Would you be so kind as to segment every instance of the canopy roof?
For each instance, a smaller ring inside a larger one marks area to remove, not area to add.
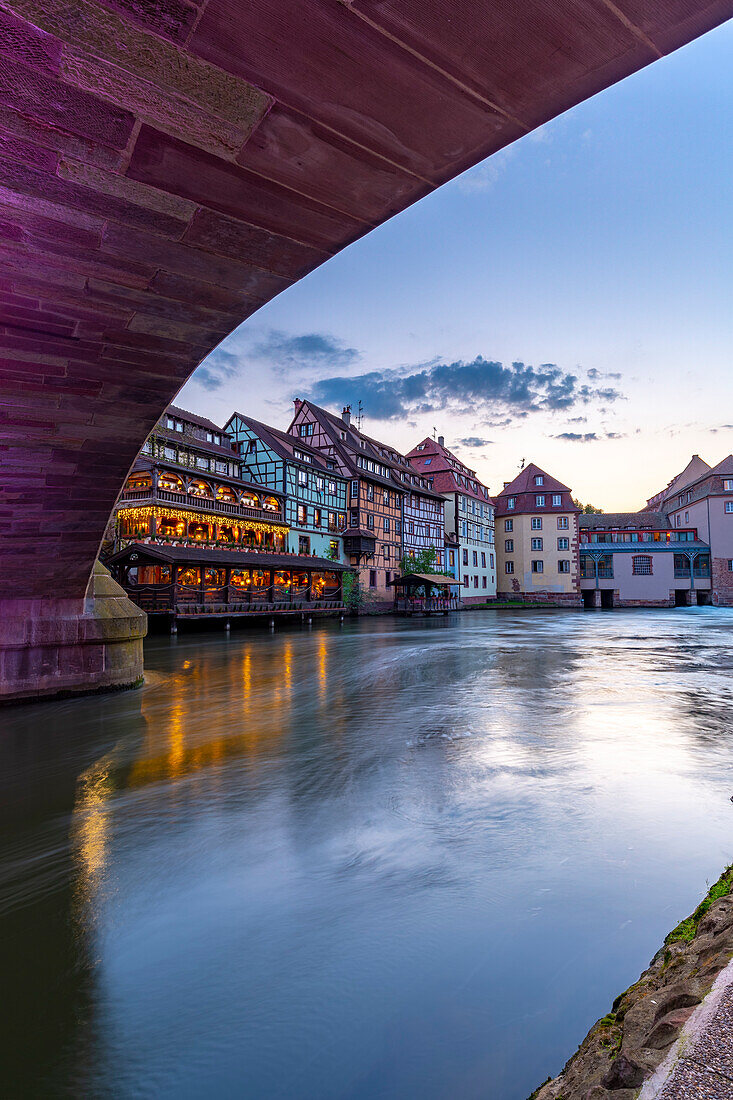
[[[449,587],[458,585],[459,582],[454,578],[445,576],[441,574],[430,574],[408,573],[389,582],[392,586],[399,587],[415,587],[427,583],[432,585]]]
[[[315,557],[280,553],[215,549],[200,547],[159,545],[135,542],[108,558],[107,564],[118,564],[132,560],[145,559],[180,564],[222,565],[242,568],[310,570],[344,572],[349,568],[336,561]]]

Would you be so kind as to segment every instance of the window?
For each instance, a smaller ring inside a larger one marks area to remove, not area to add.
[[[478,555],[477,551],[474,550],[472,556],[473,564],[475,568],[478,564]]]
[[[424,465],[426,466],[431,464],[432,460],[432,458],[427,458],[425,459],[424,460]]]
[[[402,520],[395,520],[395,534],[401,535],[402,531]]]
[[[328,512],[328,531],[338,531],[337,520],[337,516],[335,512]]]
[[[385,516],[384,521],[384,531],[385,533],[389,533],[390,529],[390,518]]]
[[[537,477],[536,475],[534,480],[536,486],[542,486],[544,483],[544,479],[542,475],[538,475]]]
[[[543,540],[540,536],[539,538],[531,538],[531,547],[532,551],[539,551],[543,550]]]
[[[733,479],[724,479],[722,485],[723,483],[723,491],[733,491]],[[688,500],[690,495],[688,493]]]
[[[305,505],[297,505],[297,522],[300,524],[305,524],[307,521],[307,509]]]
[[[468,565],[468,551],[467,549],[463,549],[462,553],[463,557],[462,559],[463,561],[463,565]]]
[[[307,536],[299,536],[299,548],[298,552],[302,555],[310,555],[310,538]]]
[[[374,527],[374,515],[371,513],[367,513],[367,528],[373,531]]]
[[[562,494],[553,494],[552,499],[552,503],[553,507],[558,507],[562,506]]]
[[[543,560],[539,559],[533,559],[531,565],[531,569],[532,573],[539,574],[543,573]]]
[[[531,522],[531,526],[532,530],[542,530],[542,517],[532,517]]]
[[[468,586],[469,588],[469,579],[468,575],[464,574],[463,579],[463,586],[467,588]]]
[[[536,507],[545,507],[545,495],[536,495]]]
[[[382,544],[382,553],[384,561],[389,561],[390,555],[390,546],[387,544]]]
[[[329,558],[332,560],[338,560],[340,556],[339,551],[339,544],[338,540],[332,539],[329,543]]]
[[[359,513],[358,509],[351,509],[350,512],[350,525],[353,527],[359,527]]]
[[[726,501],[725,504],[725,512],[731,514],[729,513],[733,513],[733,501]]]
[[[507,500],[507,509],[512,510],[515,508],[516,498],[514,497],[508,497]]]
[[[513,519],[506,519],[504,526],[505,532],[513,532]]]
[[[729,572],[733,572],[733,559],[728,559],[727,562],[727,568]]]
[[[322,513],[320,508],[314,508],[314,517],[313,524],[316,528],[321,526],[321,517]]]
[[[482,568],[486,568],[486,556],[485,552],[481,552],[481,564]]]
[[[324,480],[322,476],[316,476],[315,481],[316,490],[320,493],[322,493],[324,488]]]
[[[390,502],[389,496],[389,492],[388,490],[384,490],[383,495],[383,505],[388,506]]]
[[[474,588],[478,590],[479,584],[479,580],[478,575],[474,575],[473,582],[474,580]]]
[[[567,516],[562,516],[557,518],[557,530],[565,530],[569,529],[569,522]]]
[[[351,485],[351,495],[352,499],[357,499],[359,494],[359,480],[352,480]]]
[[[558,572],[568,574],[570,573],[570,561],[568,560],[560,559],[558,562]]]
[[[487,579],[485,575],[482,578],[482,586],[484,589],[487,588]]]
[[[175,430],[176,432],[180,432],[182,433],[184,429],[184,424],[180,421],[175,421]]]
[[[685,524],[689,524],[689,512],[685,510],[684,520]]]
[[[644,555],[637,555],[632,558],[632,575],[652,575],[652,557]]]
[[[308,475],[307,471],[298,469],[298,485],[301,487],[307,487],[308,483]]]
[[[376,570],[369,570],[369,585],[371,588],[375,588],[377,583],[376,574]]]
[[[557,547],[558,551],[567,551],[569,548],[569,539],[565,537],[559,537],[557,540]]]
[[[514,562],[508,559],[505,563],[505,574],[514,574]]]
[[[327,484],[327,491],[329,495],[336,495],[337,487],[335,481],[329,480]]]
[[[455,550],[449,550],[448,554],[449,566],[455,567]]]
[[[306,438],[312,436],[314,432],[314,425],[311,421],[307,423],[301,423],[298,427],[299,436],[302,438]]]
[[[373,501],[374,497],[374,487],[372,483],[368,483],[367,488],[367,500]]]

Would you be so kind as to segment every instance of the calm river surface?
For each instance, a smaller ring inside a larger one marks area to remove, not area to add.
[[[382,619],[267,632],[187,634],[148,641],[148,684],[137,692],[0,711],[0,943],[3,1015],[0,1093],[3,1097],[387,1098],[521,1100],[548,1074],[557,1072],[591,1024],[646,965],[666,932],[690,911],[733,854],[733,611],[698,608],[659,612],[480,612],[423,622]]]

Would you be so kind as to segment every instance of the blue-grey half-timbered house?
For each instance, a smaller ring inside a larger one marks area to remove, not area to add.
[[[347,480],[337,473],[335,461],[302,441],[243,414],[233,413],[224,429],[233,441],[243,464],[243,475],[263,486],[285,494],[286,520],[290,528],[290,552],[341,561],[343,552],[341,534],[346,525]]]

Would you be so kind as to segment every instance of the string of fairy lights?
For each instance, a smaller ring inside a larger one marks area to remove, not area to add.
[[[232,518],[202,512],[192,515],[191,510],[187,511],[174,508],[163,508],[147,506],[139,506],[120,509],[117,514],[118,518],[132,523],[148,520],[153,517],[157,519],[173,519],[185,523],[213,524],[222,527],[235,527],[267,533],[284,534],[289,530],[289,525],[282,523],[269,523],[257,520],[245,519],[240,517]]]

